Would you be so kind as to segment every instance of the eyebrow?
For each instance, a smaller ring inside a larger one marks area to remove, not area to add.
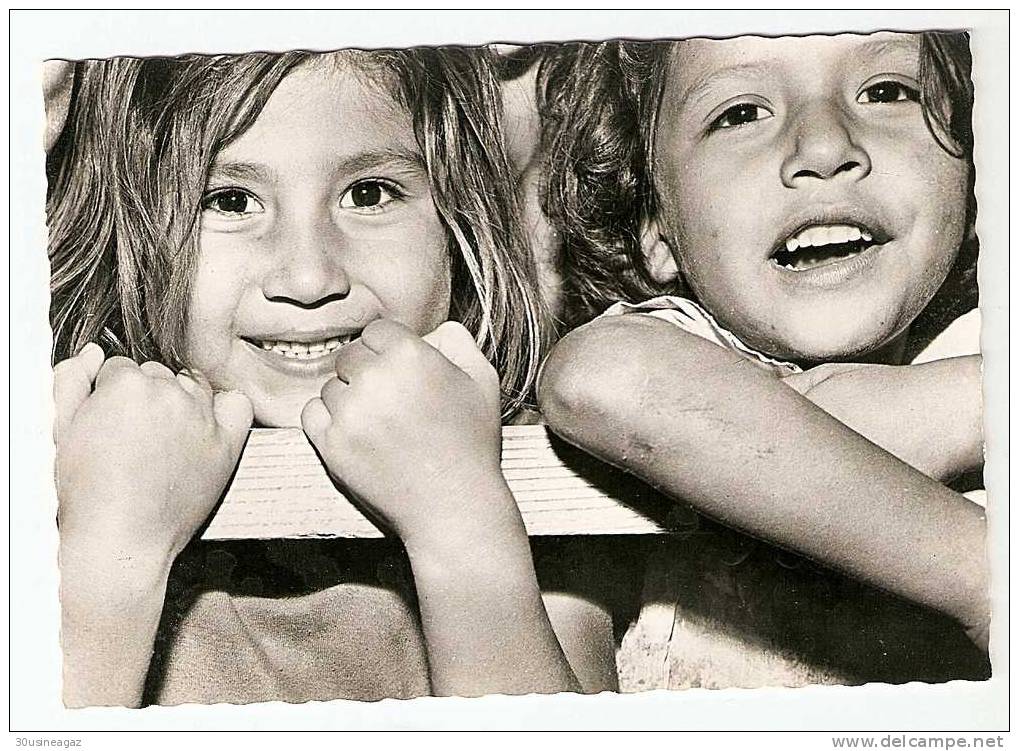
[[[854,51],[854,54],[864,53],[871,55],[878,55],[887,52],[909,52],[917,61],[919,56],[919,50],[917,46],[910,41],[912,37],[909,35],[905,36],[898,36],[888,39],[876,39],[870,40]]]
[[[425,162],[421,155],[413,151],[402,148],[385,148],[360,152],[344,159],[337,165],[337,171],[344,174],[360,172],[378,167],[393,167],[411,170],[425,171]]]
[[[258,182],[272,182],[275,178],[275,171],[265,165],[246,162],[215,162],[210,169],[209,178]]]
[[[679,106],[684,107],[690,103],[695,103],[707,93],[708,89],[720,80],[741,75],[762,73],[772,68],[772,65],[766,62],[757,61],[737,64],[707,71],[693,83],[680,100]],[[886,53],[908,53],[917,59],[918,51],[915,44],[911,43],[909,36],[897,36],[893,38],[873,39],[863,43],[852,51],[853,56],[857,58],[862,55],[869,56],[876,56]]]
[[[337,174],[348,175],[386,167],[423,173],[426,169],[424,159],[416,152],[401,148],[386,148],[363,151],[353,154],[341,160],[336,167]],[[276,171],[267,165],[259,163],[236,161],[217,162],[210,169],[210,178],[268,183],[274,182],[278,179]]]
[[[684,94],[679,103],[680,108],[686,107],[690,103],[695,103],[707,93],[709,89],[719,81],[739,75],[759,73],[769,69],[770,65],[760,62],[742,63],[711,70],[699,77]]]

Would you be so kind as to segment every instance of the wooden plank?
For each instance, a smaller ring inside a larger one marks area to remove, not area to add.
[[[369,538],[383,534],[337,490],[304,433],[298,429],[254,429],[251,434],[230,487],[202,537],[208,540],[325,537]],[[519,506],[529,535],[632,534],[662,534],[666,526],[618,489],[636,482],[553,440],[542,425],[503,427],[502,467],[509,486]]]

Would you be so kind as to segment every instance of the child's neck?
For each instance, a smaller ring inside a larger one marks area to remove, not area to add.
[[[872,364],[901,365],[905,359],[909,331],[908,329],[880,347],[867,353],[848,357],[841,361],[857,363]],[[796,361],[796,364],[806,369],[822,364],[828,361]]]
[[[906,353],[906,347],[908,340],[908,328],[900,334],[879,348],[860,357],[855,359],[859,362],[864,363],[896,365],[902,364]]]

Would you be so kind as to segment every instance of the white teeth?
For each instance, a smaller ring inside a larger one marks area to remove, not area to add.
[[[809,245],[816,247],[829,244],[828,233],[828,227],[820,226],[822,227],[815,227],[808,230],[809,236],[811,241]]]
[[[311,343],[276,341],[259,341],[260,346],[265,350],[272,351],[291,359],[310,359],[319,357],[332,352],[351,340],[350,335]]]
[[[846,224],[834,224],[830,225],[813,225],[805,228],[785,241],[785,252],[791,255],[774,259],[780,266],[793,271],[802,271],[851,257],[866,249],[864,246],[850,244],[862,240],[867,243],[873,242],[872,234],[860,227]],[[823,246],[834,246],[822,250]]]
[[[817,247],[832,244],[841,244],[862,239],[868,242],[873,241],[870,233],[855,226],[838,224],[808,227],[786,240],[786,248],[790,253],[800,248]]]

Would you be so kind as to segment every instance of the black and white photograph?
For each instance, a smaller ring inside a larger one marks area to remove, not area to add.
[[[684,729],[683,713],[716,712],[687,730],[889,729],[895,721],[866,726],[870,703],[923,705],[910,729],[1006,730],[1007,656],[1007,182],[1007,132],[983,127],[1008,101],[991,99],[988,62],[1008,63],[1001,37],[981,29],[1008,21],[1008,13],[888,16],[783,14],[662,12],[657,20],[630,13],[571,34],[582,13],[534,14],[531,36],[508,33],[478,10],[467,31],[390,44],[347,25],[331,45],[322,24],[355,16],[292,13],[292,28],[318,27],[313,39],[270,44],[245,37],[143,41],[117,30],[159,25],[140,10],[129,19],[111,13],[109,39],[59,48],[51,41],[33,64],[34,152],[23,155],[40,227],[22,243],[12,231],[11,290],[31,301],[35,399],[47,409],[30,424],[36,472],[31,519],[52,575],[36,586],[53,679],[35,689],[62,719],[51,727],[98,729],[229,729],[242,712],[285,711],[290,729],[451,727],[473,707],[501,707],[502,717],[472,720],[474,729]],[[593,719],[509,720],[515,706],[533,712],[569,706]],[[792,719],[806,697],[829,702],[826,725]],[[623,696],[658,719],[646,726],[621,714]],[[722,702],[733,697],[752,714],[729,722]],[[192,25],[242,13],[187,11]],[[250,28],[272,29],[274,15],[249,12]],[[24,546],[11,522],[12,573]],[[395,11],[372,17],[414,25]],[[33,29],[60,16],[37,12]]]

